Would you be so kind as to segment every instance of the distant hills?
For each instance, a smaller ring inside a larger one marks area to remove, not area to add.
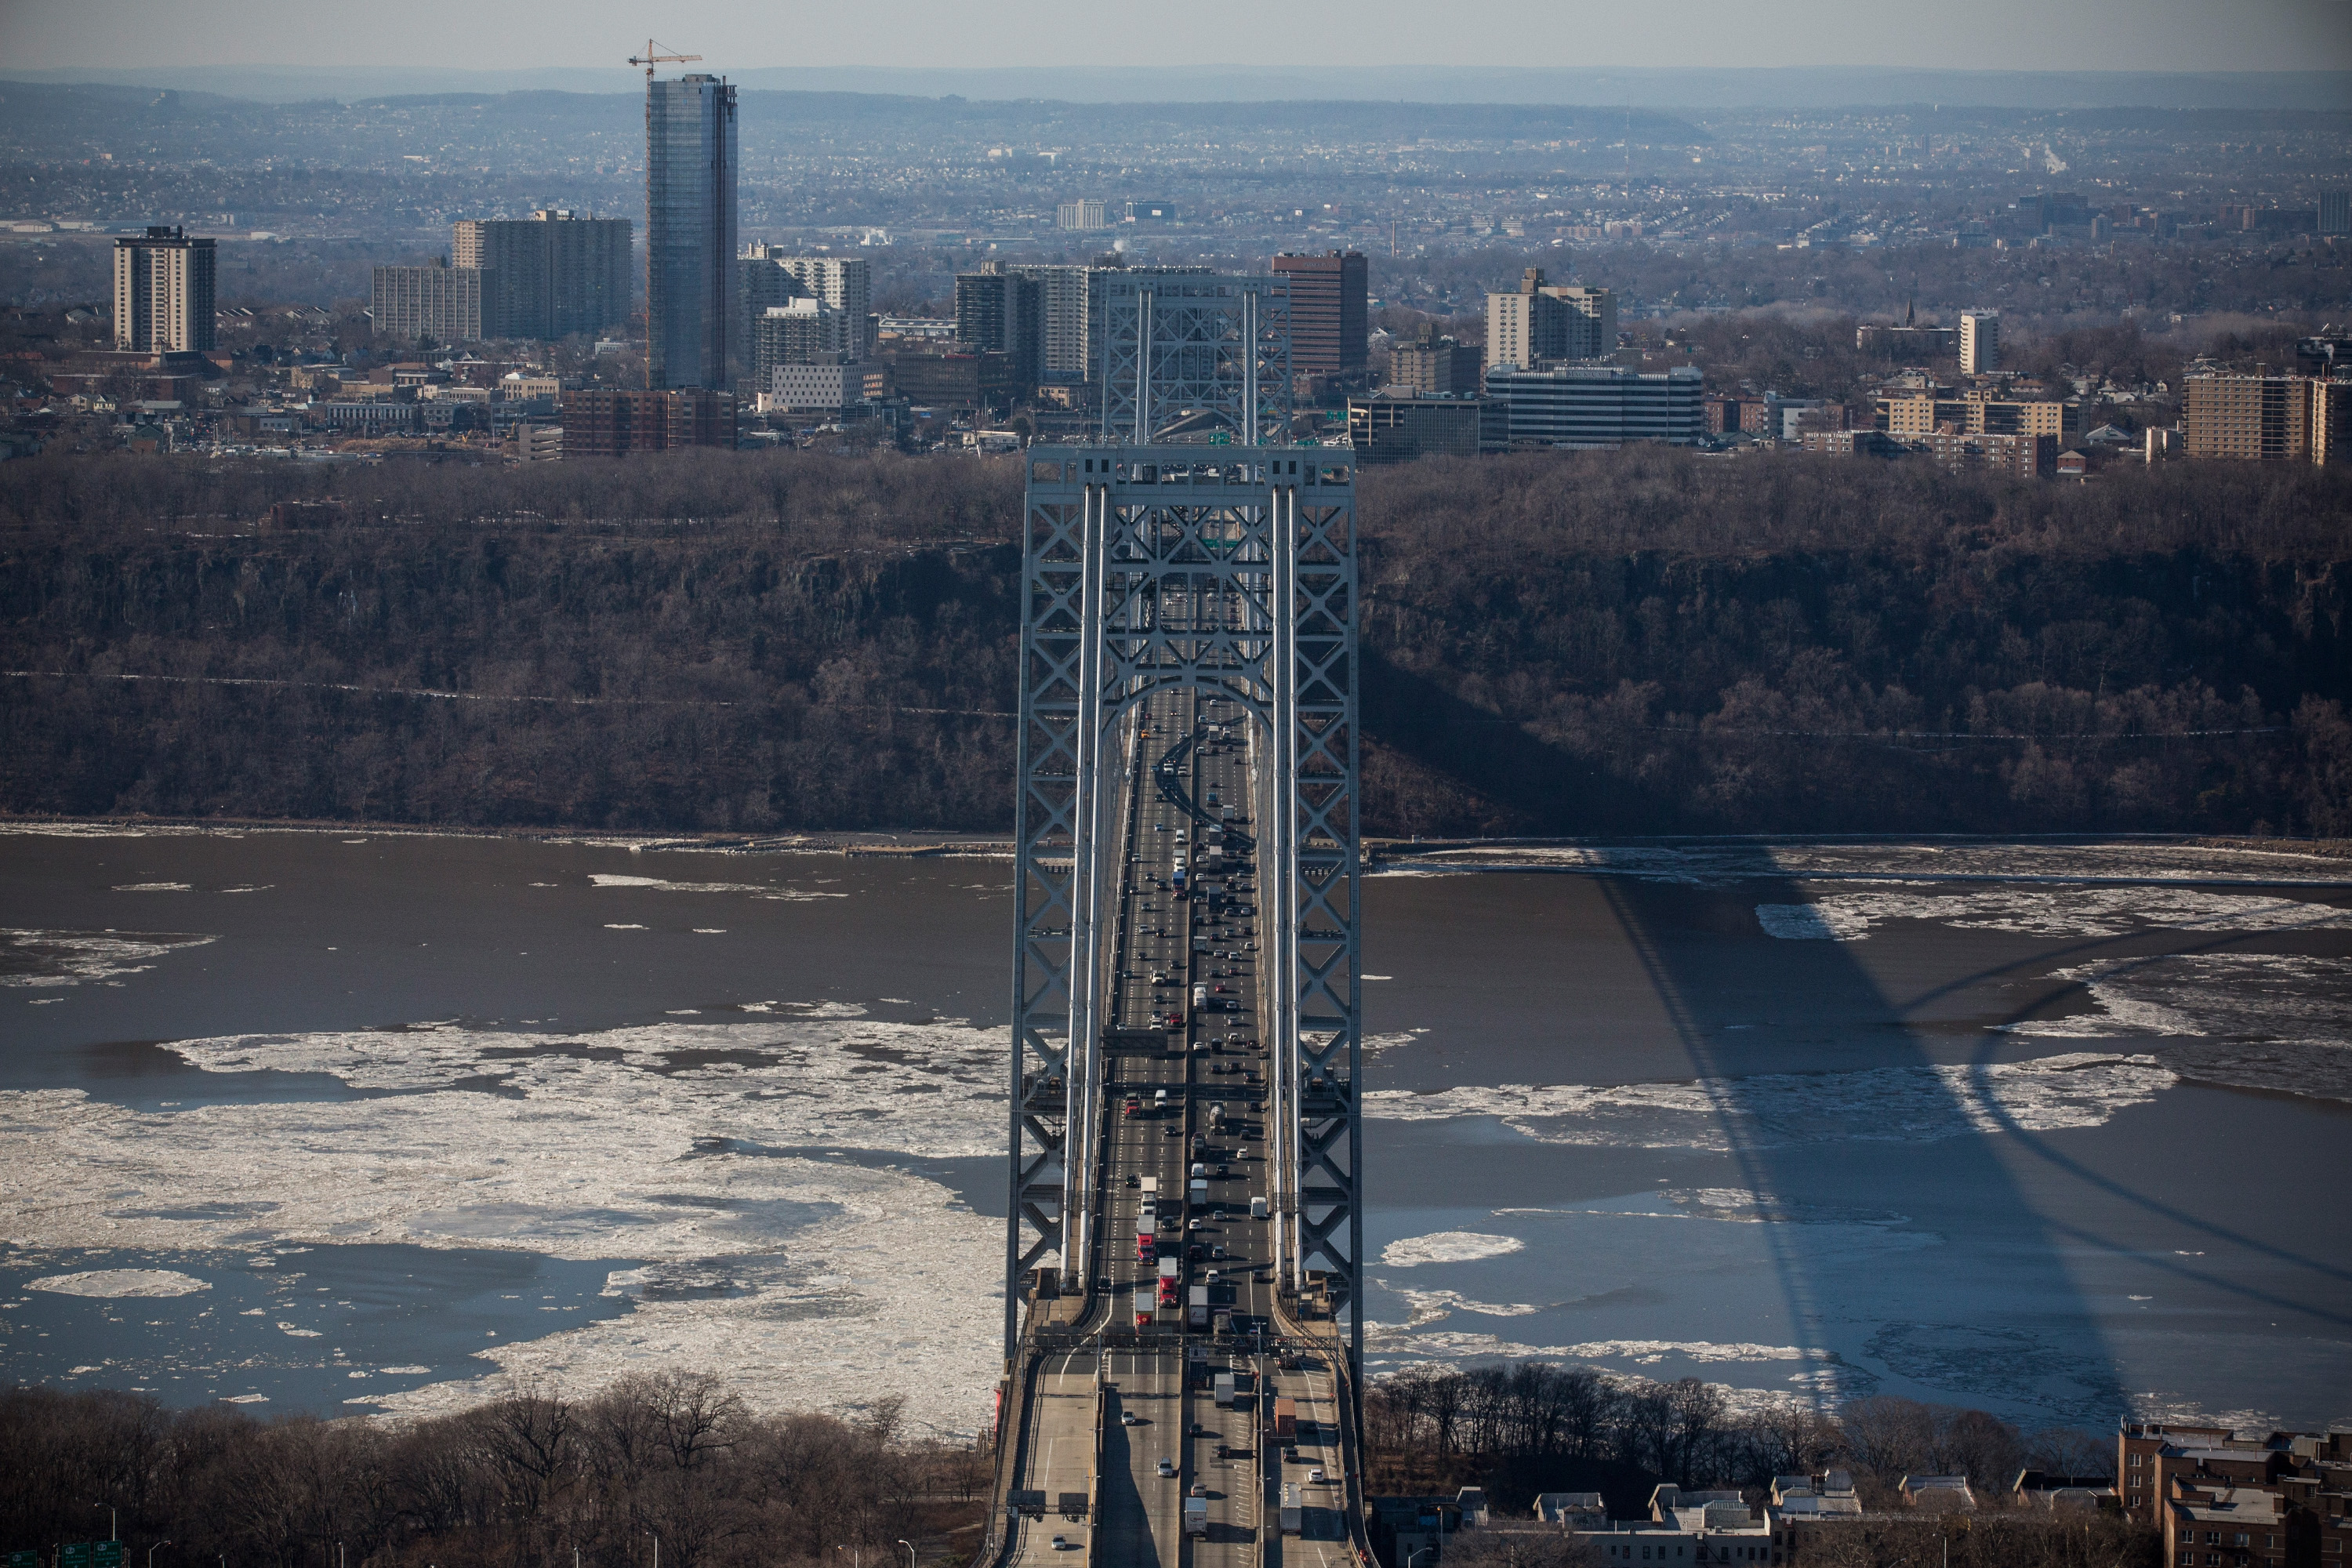
[[[1895,104],[2048,110],[2125,108],[2352,111],[2352,71],[2209,72],[1930,70],[1847,67],[1748,68],[1188,66],[1151,68],[772,67],[730,69],[716,59],[711,68],[745,89],[974,100],[1122,103],[1328,101],[1601,106],[1681,110],[1750,108],[1832,109]],[[0,72],[0,82],[107,83],[279,102],[459,92],[634,92],[635,75],[617,59],[612,68],[562,68],[503,70],[411,68],[337,68],[274,66],[64,68]]]

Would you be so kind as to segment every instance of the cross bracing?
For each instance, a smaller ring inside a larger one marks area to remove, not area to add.
[[[1349,1316],[1360,1364],[1360,1199],[1357,589],[1351,453],[1335,448],[1245,446],[1226,449],[1160,444],[1032,449],[1024,520],[1011,1141],[1013,1176],[1007,1240],[1007,1350],[1012,1351],[1024,1279],[1050,1267],[1069,1289],[1093,1252],[1104,1102],[1106,1006],[1124,795],[1135,774],[1142,707],[1154,693],[1187,687],[1236,705],[1247,724],[1261,942],[1268,982],[1264,1006],[1275,1262],[1286,1292],[1314,1287]]]

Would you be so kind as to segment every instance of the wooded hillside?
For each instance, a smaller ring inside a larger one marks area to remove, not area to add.
[[[1003,830],[1012,807],[1019,475],[1015,463],[784,453],[499,469],[210,465],[177,459],[46,458],[7,465],[0,529],[0,810],[742,831],[789,827]],[[1378,834],[2097,830],[2352,833],[2351,482],[2339,470],[2178,464],[2066,486],[1948,474],[1928,464],[1778,456],[1720,459],[1643,451],[1412,465],[1363,476],[1367,831]],[[273,500],[334,496],[341,520],[300,530],[262,526]]]

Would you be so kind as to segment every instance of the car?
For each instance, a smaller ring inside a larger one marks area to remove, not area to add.
[[[1177,1473],[1172,1460],[1163,1458],[1158,1461],[1157,1469],[1159,1476],[1164,1479],[1173,1479]]]
[[[1125,1185],[1130,1189],[1136,1189],[1139,1187],[1139,1177],[1137,1173],[1129,1173],[1125,1179]]]
[[[1068,1550],[1068,1543],[1065,1535],[1057,1534],[1052,1537],[1052,1550],[1058,1552]]]
[[[1098,1277],[1096,1282],[1096,1289],[1098,1293],[1108,1294],[1114,1289],[1113,1281],[1108,1277]]]
[[[1187,1227],[1189,1231],[1197,1232],[1202,1228],[1203,1221],[1202,1217],[1197,1215],[1191,1218]]]
[[[1133,1426],[1142,1424],[1142,1419],[1131,1411],[1122,1411],[1120,1417],[1121,1425],[1127,1426]]]
[[[1307,1479],[1308,1484],[1322,1483],[1325,1479],[1325,1471],[1319,1468],[1310,1469]]]
[[[1204,1482],[1196,1480],[1189,1489],[1189,1495],[1193,1498],[1205,1499],[1210,1495],[1209,1490]]]

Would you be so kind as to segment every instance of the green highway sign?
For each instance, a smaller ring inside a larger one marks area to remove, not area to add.
[[[92,1568],[122,1568],[125,1561],[125,1544],[119,1540],[91,1543],[91,1557]]]
[[[11,1551],[7,1555],[7,1568],[39,1568],[40,1553],[37,1551]]]
[[[92,1552],[95,1542],[76,1542],[61,1544],[58,1556],[59,1568],[90,1568]]]

